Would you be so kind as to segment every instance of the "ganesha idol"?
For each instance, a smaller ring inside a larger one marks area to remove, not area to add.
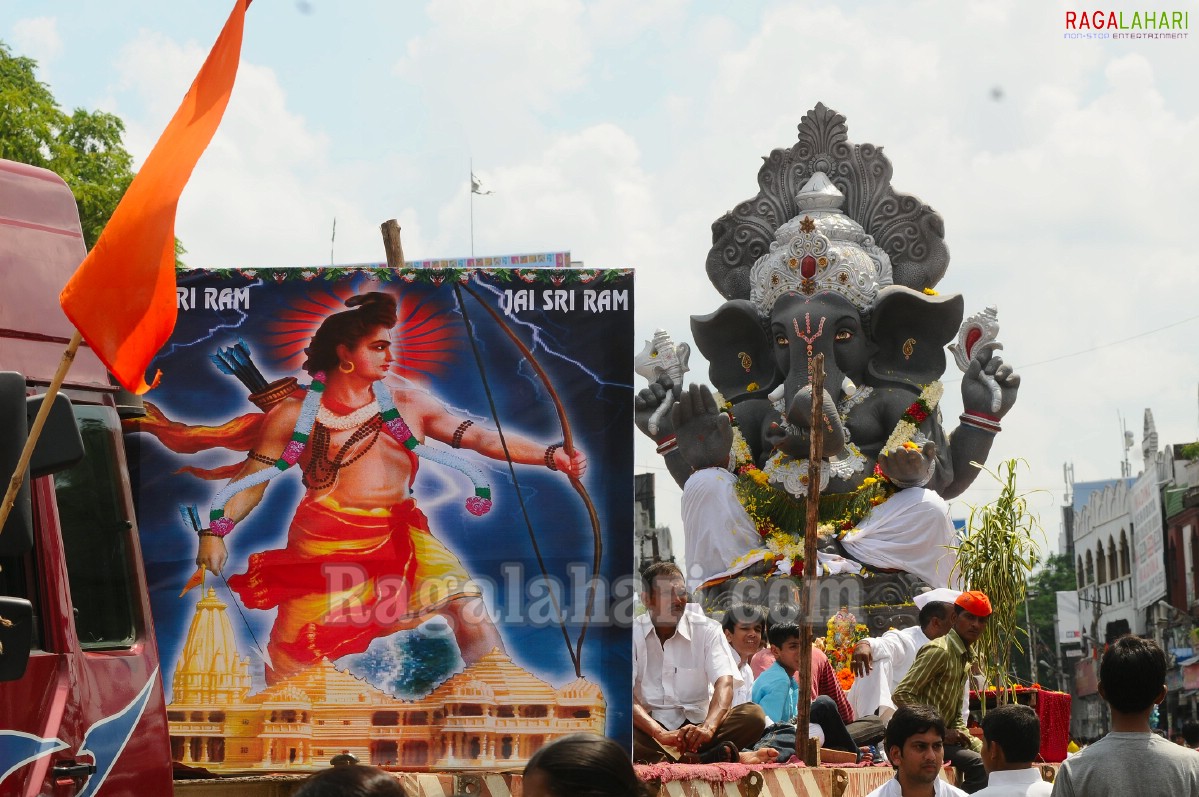
[[[691,317],[693,340],[708,362],[712,387],[680,384],[688,353],[684,344],[674,348],[661,332],[642,354],[639,371],[654,381],[637,396],[638,427],[655,439],[674,478],[684,487],[683,515],[689,587],[715,594],[740,578],[802,573],[805,504],[810,477],[821,480],[819,568],[825,574],[901,571],[936,588],[955,582],[952,526],[946,502],[972,484],[1016,398],[1020,378],[997,356],[997,318],[991,307],[963,321],[963,297],[934,290],[949,261],[941,217],[917,199],[891,189],[891,165],[877,146],[850,144],[843,116],[819,104],[800,124],[797,144],[771,153],[757,176],[761,192],[715,222],[706,273],[727,301],[711,314]],[[957,428],[947,434],[939,406],[948,348],[962,372],[962,412]],[[811,363],[822,354],[825,376],[821,402],[812,402]],[[823,426],[823,459],[809,462],[812,424]],[[665,354],[673,356],[674,369],[660,367]]]

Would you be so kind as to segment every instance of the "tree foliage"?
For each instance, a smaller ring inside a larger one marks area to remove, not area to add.
[[[61,108],[49,88],[35,77],[36,63],[32,58],[13,55],[7,45],[0,41],[0,157],[48,169],[60,175],[71,189],[78,205],[81,225],[87,248],[91,249],[132,179],[132,158],[123,145],[124,124],[115,114],[78,108],[69,113]]]
[[[1049,557],[1042,566],[1029,580],[1028,591],[1029,618],[1032,626],[1031,640],[1036,673],[1030,673],[1028,653],[1013,656],[1017,677],[1022,681],[1042,683],[1046,688],[1059,689],[1058,673],[1066,662],[1057,660],[1056,629],[1055,624],[1057,607],[1056,592],[1076,590],[1075,566],[1067,554],[1054,554]],[[1022,608],[1017,621],[1020,629],[1019,639],[1028,639],[1028,628]]]

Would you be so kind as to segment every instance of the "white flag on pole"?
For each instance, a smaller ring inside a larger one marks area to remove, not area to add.
[[[471,191],[473,194],[484,195],[488,195],[494,192],[490,190],[484,190],[483,185],[479,178],[471,171]]]

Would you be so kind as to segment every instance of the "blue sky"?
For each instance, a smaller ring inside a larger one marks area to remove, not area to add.
[[[759,158],[795,141],[795,125],[818,100],[847,115],[851,141],[883,145],[894,164],[896,189],[915,194],[942,213],[953,260],[939,290],[965,295],[967,314],[998,304],[1006,356],[1026,383],[989,460],[1024,456],[1050,545],[1056,544],[1063,462],[1073,461],[1079,482],[1120,475],[1120,414],[1137,436],[1136,474],[1143,410],[1152,407],[1163,444],[1199,439],[1195,240],[1199,134],[1199,40],[1064,40],[1064,12],[1092,6],[1078,2],[690,2],[679,0],[353,2],[257,0],[248,13],[242,71],[228,115],[181,203],[178,231],[196,267],[328,264],[333,219],[337,218],[336,261],[381,261],[378,223],[398,217],[410,258],[470,254],[468,162],[495,193],[474,202],[474,246],[480,255],[567,249],[589,266],[638,268],[638,338],[648,338],[659,325],[688,340],[688,315],[712,312],[722,301],[702,273],[713,220],[754,193]],[[166,122],[228,13],[229,2],[9,2],[0,9],[0,39],[42,63],[41,75],[64,104],[112,110],[126,120],[130,150],[141,159]],[[677,488],[662,484],[658,516],[677,527]],[[985,477],[955,505],[956,515],[994,495]],[[660,465],[650,446],[642,444],[635,459],[641,469]],[[951,384],[943,408],[948,420],[961,411]],[[1111,0],[1112,10],[1141,10],[1133,0]],[[1198,10],[1187,0],[1165,8]]]

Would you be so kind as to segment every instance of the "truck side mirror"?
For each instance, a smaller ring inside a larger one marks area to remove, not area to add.
[[[68,469],[82,461],[85,451],[70,399],[62,393],[58,393],[35,446],[29,467],[31,478],[37,478]],[[46,396],[28,396],[26,405],[28,426],[31,427]]]
[[[28,428],[26,397],[26,380],[22,374],[14,372],[0,372],[0,490],[7,491],[27,438]],[[0,556],[20,556],[32,549],[33,540],[29,474],[25,473],[12,509],[0,533]]]
[[[70,400],[65,394],[56,395],[34,450],[12,510],[0,535],[0,556],[19,556],[31,550],[33,541],[30,479],[48,475],[70,468],[82,460],[85,452]],[[0,486],[0,495],[7,489],[28,437],[28,432],[46,396],[26,397],[26,380],[22,374],[14,372],[0,372]]]
[[[0,595],[0,682],[17,680],[23,677],[31,652],[33,633],[33,610],[30,601],[20,598]]]

